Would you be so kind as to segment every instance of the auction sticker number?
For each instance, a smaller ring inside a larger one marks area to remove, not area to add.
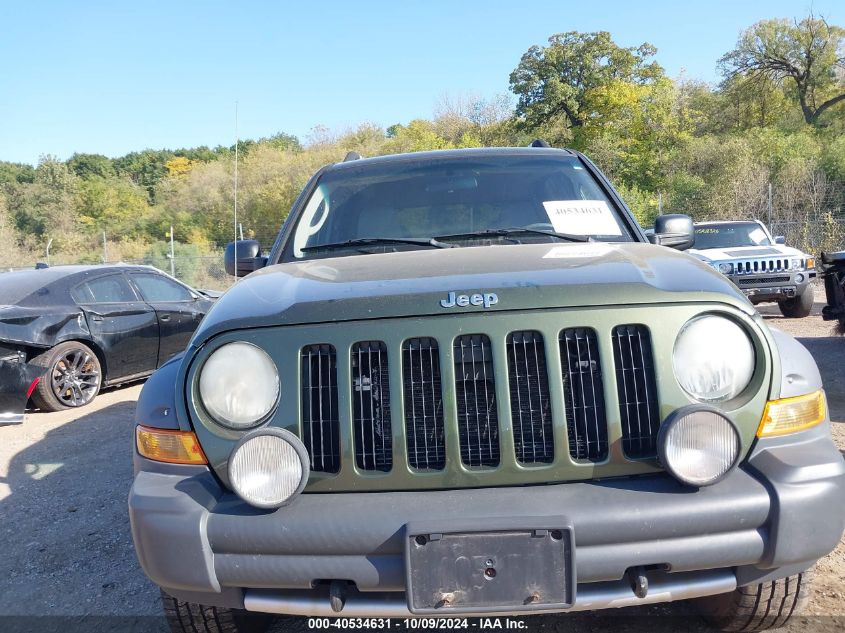
[[[622,234],[619,224],[605,201],[601,200],[570,200],[566,201],[544,201],[543,205],[555,232],[567,233],[579,235],[597,235],[618,236]]]

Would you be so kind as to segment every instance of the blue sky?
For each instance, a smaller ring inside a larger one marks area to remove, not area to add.
[[[233,143],[234,105],[238,101],[240,137],[256,138],[284,130],[305,140],[317,124],[338,130],[366,121],[385,126],[431,115],[440,97],[474,94],[485,98],[507,92],[509,75],[529,45],[542,44],[555,32],[609,30],[619,45],[630,46],[647,41],[658,47],[658,60],[673,77],[683,70],[687,77],[717,81],[716,60],[734,44],[741,29],[764,17],[803,17],[811,2],[776,0],[750,2],[724,0],[657,2],[500,1],[432,0],[284,2],[172,0],[125,3],[85,0],[13,2],[0,3],[0,95],[0,159],[34,163],[42,153],[65,159],[75,152],[94,152],[114,156],[145,148],[172,148]],[[837,0],[813,0],[812,9],[837,24],[845,25],[845,6]]]

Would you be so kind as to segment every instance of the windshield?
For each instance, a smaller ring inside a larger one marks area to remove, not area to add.
[[[713,225],[696,225],[695,230],[695,249],[725,248],[751,246],[766,246],[772,244],[765,230],[757,222],[738,222]]]
[[[381,164],[363,163],[330,171],[324,175],[304,206],[293,232],[293,255],[297,258],[368,252],[381,252],[433,247],[523,243],[528,242],[591,239],[606,241],[630,241],[634,239],[613,205],[578,158],[571,156],[540,156],[497,155],[392,161]]]

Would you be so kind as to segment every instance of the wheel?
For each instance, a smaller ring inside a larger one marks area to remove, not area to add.
[[[760,631],[784,626],[791,618],[800,616],[809,601],[812,590],[812,573],[808,571],[793,576],[764,583],[740,587],[729,593],[699,599],[695,601],[700,611],[710,622],[723,631],[740,631],[747,632]]]
[[[808,316],[812,309],[814,301],[814,293],[812,287],[808,286],[800,296],[780,302],[779,307],[784,317],[791,318],[802,318]]]
[[[265,614],[254,614],[241,610],[218,607],[207,606],[179,600],[161,590],[162,604],[169,627],[173,633],[261,633],[268,629],[273,620],[272,616]]]
[[[102,382],[101,366],[95,353],[87,346],[80,342],[70,341],[58,345],[32,359],[31,364],[45,368],[45,372],[32,394],[33,403],[43,411],[56,411],[88,405],[99,392]]]

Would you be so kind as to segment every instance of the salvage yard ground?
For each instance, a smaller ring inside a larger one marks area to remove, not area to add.
[[[143,575],[135,557],[128,526],[126,497],[132,478],[131,449],[134,407],[141,387],[137,385],[104,391],[91,406],[79,412],[29,413],[23,426],[0,428],[0,630],[9,631],[166,631],[166,625],[161,617],[157,590]],[[782,318],[776,306],[760,307],[768,323],[794,335],[812,352],[822,372],[828,396],[836,443],[845,454],[845,338],[833,337],[831,326],[819,317],[822,297],[818,294],[812,317],[798,320]],[[557,618],[537,617],[525,620],[533,631],[694,631],[709,630],[686,604],[627,609],[599,615],[579,614]],[[816,595],[810,606],[810,615],[791,625],[791,631],[845,631],[845,541],[818,566]],[[276,631],[306,630],[305,620],[280,620]],[[14,618],[7,616],[43,616]]]

